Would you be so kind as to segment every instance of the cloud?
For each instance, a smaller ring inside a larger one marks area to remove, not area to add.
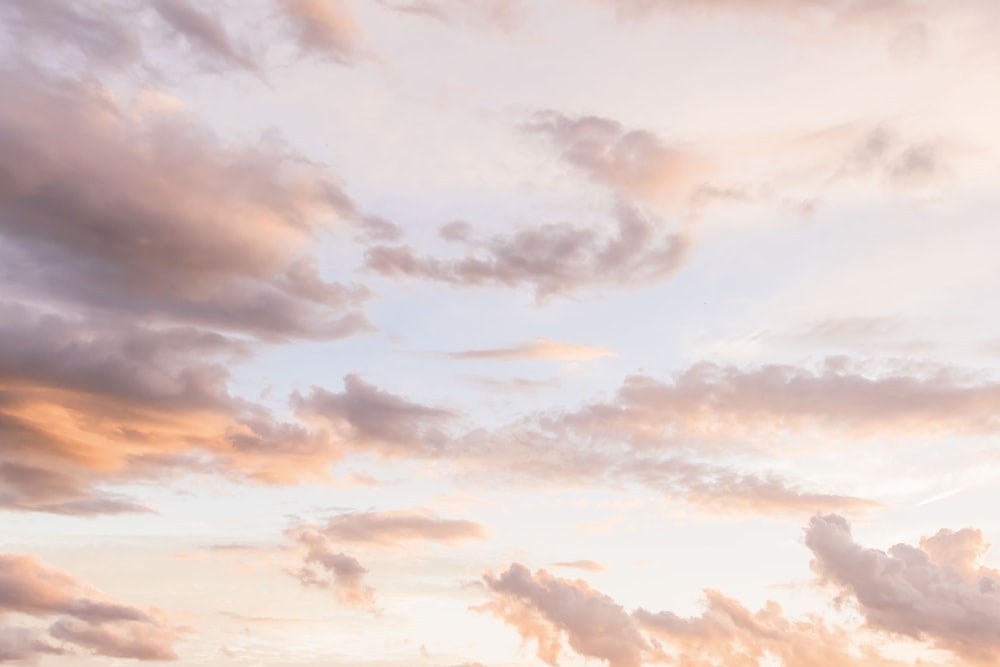
[[[486,530],[484,526],[470,521],[460,520],[439,519],[421,514],[405,512],[368,512],[339,514],[328,519],[322,529],[322,534],[339,543],[354,543],[393,546],[412,541],[427,541],[445,543],[452,543],[460,541],[482,539],[486,538]]]
[[[1000,402],[1000,384],[965,375],[958,369],[939,367],[923,374],[912,369],[871,371],[863,363],[842,357],[830,357],[817,369],[778,364],[747,368],[700,362],[664,381],[639,374],[626,379],[612,402],[595,403],[563,416],[558,425],[596,435],[624,437],[643,449],[677,445],[682,439],[709,438],[754,440],[815,430],[858,437],[878,434],[927,433],[973,434],[994,432],[1000,425],[994,414]]]
[[[553,563],[552,567],[571,569],[577,569],[592,572],[600,572],[607,569],[600,563],[590,560],[577,560],[575,561],[564,561]]]
[[[39,2],[35,0],[11,0],[0,5],[0,15],[5,29],[14,36],[22,49],[33,51],[48,51],[70,47],[79,55],[84,55],[88,62],[103,66],[121,67],[140,61],[143,51],[141,42],[134,30],[117,18],[127,7],[121,3],[89,3],[84,10],[77,2]]]
[[[443,519],[412,512],[367,512],[334,515],[322,524],[306,524],[295,526],[286,531],[286,536],[304,553],[302,565],[289,571],[303,586],[316,586],[332,590],[342,604],[369,611],[377,611],[374,589],[365,583],[365,575],[369,572],[356,558],[339,550],[339,545],[348,544],[372,547],[395,547],[416,542],[429,542],[451,544],[462,541],[484,539],[487,535],[485,527],[471,521]]]
[[[377,611],[374,589],[365,584],[365,576],[368,572],[357,559],[349,555],[335,550],[328,536],[322,532],[310,529],[296,528],[288,533],[305,551],[304,564],[296,570],[290,571],[303,586],[315,586],[332,590],[342,604],[368,611]]]
[[[64,650],[47,643],[49,638],[87,649],[99,655],[146,660],[176,660],[173,644],[177,638],[177,632],[165,623],[161,613],[153,608],[146,610],[113,600],[86,586],[68,574],[48,567],[33,555],[0,554],[0,613],[15,612],[45,619],[54,619],[46,637],[18,628],[0,627],[0,655],[9,654],[18,659],[28,659],[42,653],[58,653]]]
[[[611,188],[620,199],[679,204],[687,200],[710,173],[707,160],[689,149],[669,146],[654,134],[646,130],[625,128],[621,123],[608,118],[593,116],[571,117],[555,111],[543,111],[535,114],[525,126],[526,131],[546,137],[564,162],[579,170],[594,182]]]
[[[444,283],[457,287],[531,287],[539,299],[555,296],[568,296],[581,291],[649,284],[663,280],[678,270],[686,258],[689,242],[684,234],[670,230],[652,216],[629,204],[618,202],[613,211],[614,226],[605,234],[593,228],[563,223],[550,223],[525,227],[508,235],[497,235],[483,241],[465,240],[461,258],[441,258],[419,255],[412,247],[404,245],[373,245],[366,251],[366,266],[384,276],[415,278]]]
[[[282,10],[294,33],[297,45],[303,52],[321,56],[342,64],[354,64],[363,54],[360,29],[356,19],[345,0],[277,0],[279,6]]]
[[[258,67],[252,58],[242,49],[237,47],[221,22],[215,17],[200,10],[185,0],[153,0],[152,7],[161,18],[194,47],[203,49],[207,53],[233,66],[254,69]]]
[[[506,31],[511,31],[520,25],[525,15],[525,7],[520,0],[377,0],[380,4],[395,11],[432,18],[447,24],[461,23],[472,24],[499,28]]]
[[[64,650],[45,641],[39,632],[25,628],[4,626],[0,624],[0,662],[17,661],[27,662],[36,659],[43,654],[64,654]]]
[[[489,612],[516,628],[525,641],[532,639],[537,642],[537,656],[550,665],[557,665],[564,638],[572,650],[583,656],[607,661],[610,667],[640,667],[644,653],[650,650],[650,646],[638,630],[630,615],[609,597],[591,588],[584,581],[556,578],[542,569],[533,574],[523,565],[515,563],[498,575],[487,573],[482,577],[494,599],[476,609]]]
[[[422,405],[392,394],[367,383],[354,373],[344,377],[344,392],[337,393],[315,387],[307,395],[297,394],[292,397],[292,405],[299,416],[316,421],[329,428],[340,438],[358,445],[373,447],[388,455],[404,455],[426,449],[438,449],[444,446],[448,438],[447,427],[458,415],[447,409]]]
[[[509,360],[538,359],[564,361],[588,361],[610,356],[617,356],[616,352],[607,348],[562,342],[549,339],[542,338],[534,341],[504,348],[468,350],[447,354],[451,358],[461,360]]]
[[[987,548],[978,529],[965,529],[955,532],[945,530],[921,541],[920,548],[899,543],[886,551],[863,547],[854,542],[848,521],[836,515],[816,515],[810,522],[805,535],[806,544],[814,554],[813,567],[822,581],[840,590],[843,596],[853,599],[871,627],[917,639],[929,639],[936,647],[949,650],[972,662],[993,663],[1000,655],[1000,572],[980,565],[979,560]]]
[[[123,107],[100,84],[27,75],[24,71],[0,71],[6,101],[0,113],[0,253],[7,291],[112,313],[185,322],[237,331],[268,339],[295,337],[334,339],[371,329],[357,305],[368,296],[364,287],[325,281],[308,251],[309,242],[333,220],[354,217],[353,203],[323,171],[286,156],[280,146],[237,147],[223,144],[186,114],[160,108],[138,111]]]
[[[903,667],[908,664],[885,657],[876,649],[876,643],[854,628],[832,625],[819,616],[811,614],[789,619],[775,601],[768,601],[756,613],[718,591],[706,590],[706,610],[697,616],[681,617],[669,611],[651,612],[639,608],[633,615],[638,626],[661,644],[664,662],[684,666],[703,665],[707,667],[755,667],[772,663],[800,667]]]

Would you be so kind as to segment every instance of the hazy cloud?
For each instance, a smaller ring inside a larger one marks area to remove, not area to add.
[[[616,352],[607,348],[563,342],[542,338],[534,341],[503,348],[479,349],[448,353],[449,358],[463,360],[512,360],[539,359],[563,361],[587,361],[609,356],[618,356]]]
[[[172,646],[177,638],[177,632],[166,624],[160,613],[152,608],[145,610],[115,601],[84,585],[66,573],[50,568],[31,555],[0,554],[0,612],[16,612],[46,619],[55,618],[48,631],[51,637],[92,651],[100,655],[145,660],[171,660],[177,658]],[[29,635],[21,629],[2,627],[0,631],[0,651],[28,658],[35,654],[60,652],[39,635]]]

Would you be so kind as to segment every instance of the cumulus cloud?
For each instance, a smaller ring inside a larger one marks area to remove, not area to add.
[[[0,626],[0,660],[6,655],[14,659],[29,659],[45,653],[62,653],[66,646],[85,648],[99,655],[144,660],[176,660],[173,644],[178,638],[176,630],[168,625],[159,611],[154,608],[144,609],[116,601],[85,585],[68,574],[49,567],[32,555],[0,554],[0,613],[14,612],[46,619],[53,619],[47,635],[14,627]],[[51,644],[52,639],[61,640],[62,644]]]
[[[0,255],[4,262],[3,278],[11,291],[147,318],[165,318],[238,331],[266,338],[297,337],[333,339],[370,328],[357,306],[368,295],[364,287],[325,281],[307,250],[309,242],[328,221],[355,215],[352,202],[325,173],[286,157],[277,146],[226,146],[184,113],[157,109],[139,112],[124,107],[101,85],[79,81],[60,81],[19,71],[0,71],[6,101],[0,113]]]
[[[864,547],[854,542],[848,522],[838,515],[816,515],[810,522],[805,535],[806,544],[814,554],[813,567],[823,582],[835,587],[846,597],[853,599],[871,627],[917,639],[926,639],[971,661],[993,663],[1000,655],[1000,572],[980,565],[979,560],[987,548],[978,529],[966,529],[956,532],[944,530],[922,541],[920,548],[898,543],[887,551]]]
[[[573,651],[583,656],[607,661],[610,667],[640,667],[644,654],[652,648],[639,631],[630,615],[609,597],[589,587],[584,581],[558,578],[541,569],[534,574],[524,565],[515,563],[499,574],[486,573],[483,578],[488,590],[493,594],[492,600],[476,609],[489,612],[516,628],[525,641],[534,640],[537,644],[537,655],[548,664],[556,666],[565,641]]]
[[[616,352],[608,348],[563,342],[544,338],[510,347],[498,348],[466,350],[447,354],[451,358],[461,360],[510,360],[539,359],[563,361],[587,361],[609,356],[617,356]]]
[[[757,667],[772,663],[797,667],[826,667],[833,665],[848,667],[905,667],[906,663],[883,656],[873,641],[855,628],[833,625],[817,615],[809,614],[796,618],[789,618],[775,601],[767,601],[763,608],[755,612],[717,591],[707,590],[705,610],[698,616],[682,617],[670,611],[649,612],[643,609],[636,610],[633,615],[638,626],[652,638],[660,642],[661,653],[668,663],[685,667],[699,665],[710,667]]]

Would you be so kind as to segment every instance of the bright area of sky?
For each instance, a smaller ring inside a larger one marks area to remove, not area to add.
[[[83,667],[166,660],[194,666],[499,667],[521,665],[840,667],[973,666],[1000,662],[1000,559],[988,546],[1000,538],[1000,322],[999,317],[1000,3],[990,0],[238,0],[199,3],[189,0],[0,0],[0,662]]]

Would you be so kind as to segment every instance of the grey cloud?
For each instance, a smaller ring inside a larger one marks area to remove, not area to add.
[[[6,101],[0,114],[0,250],[5,284],[23,294],[88,306],[103,311],[203,324],[272,339],[287,337],[338,338],[371,328],[357,306],[368,296],[365,288],[325,281],[306,251],[314,234],[331,218],[352,219],[357,215],[352,202],[324,172],[286,157],[274,146],[231,147],[223,144],[184,114],[153,109],[140,113],[120,107],[97,83],[59,81],[23,72],[0,71]]]
[[[854,542],[848,521],[836,515],[816,515],[810,522],[805,535],[806,544],[814,554],[813,567],[821,579],[857,602],[860,611],[872,627],[918,639],[926,639],[969,660],[985,663],[995,661],[1000,655],[1000,572],[978,565],[978,559],[986,549],[979,531],[940,532],[922,543],[921,548],[898,543],[887,551],[863,547]]]
[[[448,440],[447,426],[457,418],[457,414],[447,409],[422,405],[392,394],[367,383],[354,373],[344,377],[344,392],[336,393],[316,387],[307,395],[296,394],[291,401],[296,412],[306,418],[318,420],[345,440],[373,446],[390,455],[418,454],[423,451],[442,449]]]
[[[64,649],[54,646],[43,639],[40,633],[26,628],[4,626],[0,625],[0,662],[17,661],[25,662],[32,661],[45,654],[53,654],[57,655],[65,653]]]
[[[690,242],[684,234],[666,229],[660,222],[631,205],[619,203],[613,211],[613,227],[608,234],[601,234],[597,229],[564,223],[550,223],[523,228],[509,235],[498,235],[484,241],[466,241],[462,257],[450,259],[418,255],[409,245],[374,245],[366,252],[366,265],[382,275],[408,277],[446,283],[456,287],[532,287],[539,299],[555,296],[566,296],[586,290],[648,284],[665,279],[679,269],[686,257]]]
[[[161,18],[192,44],[202,48],[207,52],[232,65],[256,70],[257,65],[249,55],[237,47],[221,22],[215,17],[200,10],[185,0],[153,0],[152,7]]]

